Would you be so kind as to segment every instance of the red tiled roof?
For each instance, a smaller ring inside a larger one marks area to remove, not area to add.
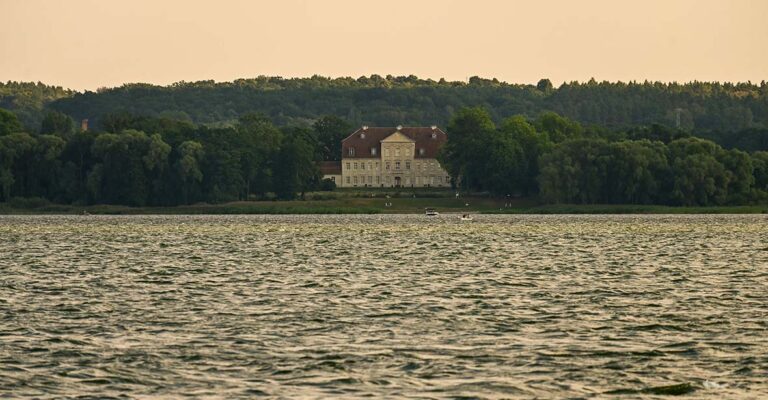
[[[320,171],[322,175],[341,175],[342,171],[341,162],[339,161],[321,161],[318,166]]]
[[[399,130],[395,127],[368,127],[366,128],[360,128],[342,141],[342,158],[377,158],[381,156],[381,141]],[[427,159],[436,158],[440,147],[446,142],[447,138],[446,133],[439,128],[425,127],[402,127],[399,132],[415,141],[415,158],[420,159]],[[354,155],[349,155],[349,148],[354,148]],[[376,148],[376,155],[371,155],[371,148]],[[420,149],[425,150],[422,156]],[[435,138],[432,137],[434,132]],[[364,133],[364,137],[360,136]]]

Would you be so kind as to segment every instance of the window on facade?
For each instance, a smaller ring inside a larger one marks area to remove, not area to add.
[[[385,167],[386,170],[390,170],[390,162],[386,162]]]
[[[376,176],[376,184],[380,184],[380,176]]]
[[[348,175],[346,178],[346,183],[349,184],[350,184],[351,179]]]
[[[385,149],[384,152],[385,156],[388,157],[389,157],[390,154],[390,150],[389,149]]]
[[[373,146],[370,150],[370,154],[375,156],[377,152],[377,149],[374,147]]]
[[[357,176],[354,176],[353,179],[353,183],[355,184],[359,183],[358,182]]]
[[[373,183],[373,178],[372,176],[368,176],[368,183],[371,184]]]
[[[348,155],[350,156],[354,156],[355,154],[355,149],[351,147],[349,148],[348,149]]]
[[[438,178],[438,183],[442,184],[443,182],[443,178],[444,177],[440,176]]]
[[[362,170],[365,170],[365,163],[363,162],[361,162],[360,166]]]
[[[422,156],[425,154],[425,150],[424,148],[420,148],[419,151],[419,155]]]
[[[332,176],[330,177],[331,181],[335,182],[336,180],[335,181],[335,176]]]
[[[354,169],[358,169],[358,163],[356,162],[352,165],[354,165]]]
[[[348,161],[346,164],[346,168],[347,170],[351,169],[351,165]]]
[[[373,165],[372,162],[369,161],[368,164],[368,170],[373,170],[373,167],[372,169]]]
[[[405,168],[406,170],[410,170],[411,169],[411,165],[410,161],[406,161],[405,164]]]
[[[395,164],[395,169],[398,170],[400,169],[401,165],[400,161],[396,161]]]

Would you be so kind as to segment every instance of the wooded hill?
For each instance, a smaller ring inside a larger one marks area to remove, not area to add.
[[[69,204],[116,204],[138,206],[158,206],[260,199],[292,199],[308,191],[332,189],[333,183],[321,180],[316,161],[338,160],[341,155],[340,143],[357,125],[440,125],[446,128],[449,140],[438,158],[462,191],[483,191],[495,196],[526,196],[550,203],[613,204],[656,204],[698,206],[761,204],[768,202],[768,85],[703,83],[675,84],[649,83],[568,83],[555,88],[545,79],[534,85],[515,85],[472,77],[468,83],[374,76],[357,79],[316,77],[303,79],[261,78],[224,83],[204,82],[180,83],[165,87],[135,84],[92,92],[80,93],[40,84],[11,82],[0,86],[0,202],[50,201]],[[92,123],[87,131],[80,130],[77,121],[86,118]]]
[[[446,126],[453,114],[462,107],[484,107],[496,123],[511,115],[523,115],[533,119],[544,111],[551,111],[585,125],[597,125],[607,130],[622,130],[632,127],[656,124],[682,128],[695,136],[709,138],[724,146],[751,150],[766,149],[768,145],[765,130],[768,126],[768,84],[699,82],[681,84],[654,82],[571,82],[555,87],[544,78],[535,85],[508,84],[495,79],[471,78],[467,82],[423,79],[414,76],[384,77],[373,75],[368,77],[331,79],[324,77],[298,78],[262,77],[218,83],[212,81],[180,82],[167,86],[136,84],[81,93],[41,84],[11,82],[0,85],[0,107],[12,110],[30,132],[38,131],[46,109],[61,111],[77,121],[88,118],[93,128],[104,129],[104,117],[111,114],[125,114],[167,118],[212,126],[234,126],[238,118],[248,113],[257,112],[267,116],[278,126],[309,126],[322,115],[338,115],[356,126],[432,125]]]

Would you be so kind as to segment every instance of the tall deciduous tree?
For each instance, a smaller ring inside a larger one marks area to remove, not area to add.
[[[334,115],[327,115],[318,119],[313,125],[313,129],[319,143],[319,159],[327,161],[337,161],[341,159],[341,141],[352,133],[352,126],[346,121]]]
[[[293,199],[298,192],[303,199],[305,192],[318,187],[321,177],[315,160],[314,147],[308,139],[308,134],[300,129],[292,129],[286,137],[280,149],[275,156],[274,190],[279,199]]]
[[[195,185],[202,181],[203,175],[200,166],[200,161],[204,154],[203,146],[199,142],[193,141],[184,141],[179,147],[179,158],[176,165],[177,170],[183,183],[183,202],[188,205],[190,194]]]
[[[439,155],[440,162],[452,178],[452,182],[457,182],[460,187],[469,189],[481,187],[486,169],[484,162],[489,150],[489,139],[494,135],[495,127],[488,112],[481,108],[463,108],[456,113],[447,128],[448,138]]]

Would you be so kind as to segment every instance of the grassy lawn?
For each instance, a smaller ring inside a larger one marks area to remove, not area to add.
[[[713,207],[677,207],[650,205],[540,205],[534,198],[517,198],[511,200],[512,207],[504,207],[505,200],[480,194],[457,198],[451,190],[424,189],[396,191],[375,189],[371,190],[358,189],[310,193],[305,196],[305,200],[279,201],[244,201],[219,204],[201,204],[172,207],[133,207],[109,205],[76,206],[53,204],[39,201],[29,202],[0,203],[0,214],[100,214],[365,214],[388,213],[423,213],[425,208],[433,208],[443,213],[548,214],[677,214],[726,213],[768,213],[768,205]]]

